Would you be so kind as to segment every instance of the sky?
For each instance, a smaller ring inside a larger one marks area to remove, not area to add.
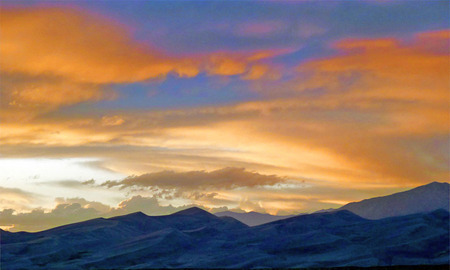
[[[342,206],[349,202],[395,193],[434,181],[449,182],[450,80],[450,33],[448,1],[106,1],[0,1],[0,227],[13,231],[34,231],[101,216],[106,217],[140,211],[150,215],[164,215],[196,205],[213,212],[228,210],[251,211],[281,215],[304,213]]]

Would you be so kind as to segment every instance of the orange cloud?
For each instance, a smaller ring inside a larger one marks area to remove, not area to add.
[[[271,123],[279,128],[272,138],[283,136],[294,144],[303,144],[327,150],[353,164],[354,169],[372,172],[373,175],[360,182],[372,178],[379,182],[416,182],[448,179],[448,167],[444,166],[449,159],[432,147],[433,143],[448,148],[448,142],[443,141],[450,129],[450,109],[448,105],[450,98],[449,53],[448,49],[449,39],[448,30],[441,31],[417,34],[411,40],[385,39],[351,39],[338,42],[332,45],[340,51],[338,55],[321,59],[314,59],[298,67],[298,78],[286,86],[297,91],[300,96],[297,105],[287,102],[279,105],[292,113],[288,116],[278,119],[274,117]],[[312,93],[319,89],[318,95],[302,96],[304,92]],[[267,129],[267,124],[263,124],[261,130]]]
[[[275,68],[270,66],[266,64],[256,64],[252,66],[251,67],[246,74],[241,77],[242,79],[247,80],[257,80],[263,78],[271,80],[276,80],[280,78],[281,76],[280,72],[275,69]]]
[[[349,39],[335,43],[333,47],[334,47],[341,50],[364,49],[365,50],[376,49],[391,48],[396,46],[398,41],[396,39],[392,38],[387,38],[383,39]]]
[[[271,79],[278,78],[277,68],[268,64],[263,62],[265,60],[280,55],[285,54],[290,52],[290,50],[283,49],[281,50],[266,50],[250,52],[238,52],[234,53],[226,52],[213,53],[206,56],[200,56],[204,67],[203,68],[209,75],[220,75],[224,76],[237,75],[242,75],[241,78],[254,80],[263,78],[263,77]]]
[[[49,109],[63,105],[69,105],[80,102],[90,100],[97,100],[114,98],[115,94],[111,91],[106,91],[106,89],[100,85],[84,83],[74,83],[70,81],[54,78],[33,78],[21,76],[3,76],[0,85],[2,94],[8,104],[12,108],[33,108]]]
[[[373,39],[345,40],[335,43],[333,46],[342,52],[342,55],[318,60],[313,60],[299,67],[299,71],[307,76],[298,85],[298,89],[302,91],[313,88],[322,88],[328,91],[329,97],[335,98],[337,103],[354,102],[354,106],[365,107],[369,110],[380,105],[380,101],[384,101],[384,111],[393,122],[395,130],[403,129],[410,124],[410,130],[421,133],[448,132],[448,101],[450,97],[449,54],[448,50],[449,42],[449,30],[444,30],[417,34],[409,43],[394,39]],[[421,128],[416,128],[418,123]]]
[[[115,98],[117,95],[107,88],[107,84],[136,82],[163,77],[170,73],[183,77],[192,77],[202,72],[211,75],[223,76],[240,75],[248,79],[258,79],[264,77],[270,77],[273,69],[269,69],[267,63],[263,64],[260,62],[286,52],[279,50],[275,51],[237,52],[214,52],[206,55],[172,56],[147,44],[141,43],[133,39],[131,32],[123,25],[99,14],[93,14],[85,10],[65,8],[33,7],[31,8],[2,8],[0,19],[0,34],[2,38],[0,45],[0,90],[2,96],[0,114],[1,121],[12,122],[29,120],[60,107],[88,101],[95,101]]]
[[[122,124],[126,121],[121,117],[116,115],[114,116],[106,116],[102,117],[102,118],[101,122],[103,126],[117,126]]]
[[[18,72],[35,76],[40,75],[60,76],[78,82],[101,83],[119,83],[141,81],[166,75],[171,72],[183,77],[192,77],[203,71],[203,65],[210,74],[223,75],[232,75],[244,73],[252,62],[271,56],[258,53],[241,54],[227,53],[219,54],[215,53],[206,57],[172,57],[145,44],[137,43],[123,26],[98,14],[94,15],[87,12],[73,9],[52,8],[4,9],[0,18],[2,42],[0,46],[0,63],[3,72]]]
[[[123,26],[100,16],[77,10],[56,8],[29,8],[27,9],[3,9],[1,19],[0,17],[2,42],[0,46],[0,62],[3,72],[18,72],[36,76],[41,75],[60,76],[73,81],[95,83],[116,83],[140,81],[165,75],[169,72],[173,72],[181,76],[194,76],[198,73],[195,62],[182,59],[173,59],[142,44],[135,42]]]

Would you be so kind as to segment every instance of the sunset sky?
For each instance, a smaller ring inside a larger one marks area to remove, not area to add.
[[[76,1],[1,1],[0,20],[0,228],[33,231],[100,216],[111,216],[138,211],[151,215],[167,214],[195,204],[214,212],[228,210],[265,212],[278,215],[302,213],[342,206],[346,203],[405,190],[434,181],[449,182],[450,80],[450,10],[448,1],[366,1]]]

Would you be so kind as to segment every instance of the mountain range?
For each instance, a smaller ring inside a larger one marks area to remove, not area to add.
[[[407,191],[396,193],[391,195],[363,200],[359,202],[352,202],[337,209],[325,209],[317,211],[314,213],[330,212],[338,210],[348,210],[362,217],[369,219],[377,219],[434,211],[432,210],[443,209],[449,211],[450,193],[450,185],[447,183],[432,182],[432,183],[415,188]],[[214,213],[218,217],[227,216],[232,217],[250,226],[255,226],[274,221],[288,218],[293,216],[282,216],[258,213],[254,212],[240,213],[229,211]]]
[[[15,233],[0,230],[1,252],[1,269],[126,269],[171,268],[271,268],[361,266],[416,265],[449,265],[449,209],[433,209],[419,213],[376,219],[367,219],[347,210],[340,210],[296,216],[251,227],[231,217],[219,217],[195,207],[165,216],[148,216],[140,212],[106,219],[100,218],[67,225],[36,233],[19,232]],[[425,189],[417,189],[423,192],[433,189],[427,185]],[[404,196],[387,198],[398,198],[392,202],[398,202]],[[375,199],[374,204],[384,202]],[[440,183],[429,184],[435,186]]]

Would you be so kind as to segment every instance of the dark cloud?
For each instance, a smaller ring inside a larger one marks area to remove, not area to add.
[[[276,175],[265,175],[254,172],[247,171],[243,168],[238,168],[229,167],[208,172],[204,171],[190,171],[186,172],[164,171],[153,173],[144,174],[139,176],[131,176],[119,181],[108,181],[102,184],[102,186],[113,187],[115,186],[128,187],[136,186],[184,191],[189,190],[224,189],[232,189],[240,187],[255,187],[265,185],[273,185],[278,183],[285,182],[285,179]]]
[[[72,180],[61,180],[57,181],[48,181],[35,183],[37,184],[53,186],[58,186],[68,188],[72,188],[77,189],[86,188],[86,185],[90,183],[89,181],[81,182],[82,181]]]
[[[95,180],[93,179],[88,180],[81,183],[84,185],[94,185],[95,184]]]

